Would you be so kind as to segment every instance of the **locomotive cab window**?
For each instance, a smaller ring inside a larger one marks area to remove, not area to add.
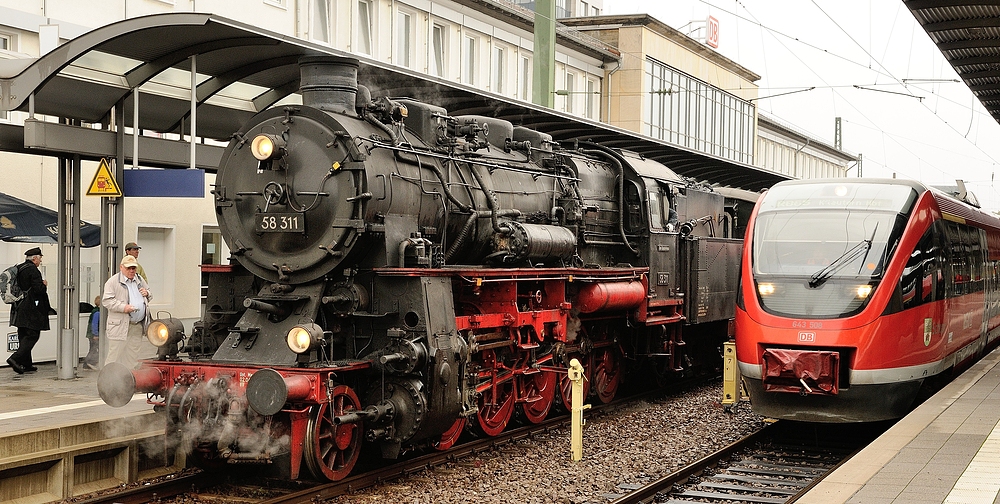
[[[644,226],[642,211],[641,193],[638,184],[634,181],[627,180],[624,184],[624,196],[626,208],[625,223],[626,230],[631,233],[635,233],[643,230]]]
[[[677,220],[677,214],[672,205],[669,186],[664,185],[654,181],[650,181],[648,195],[649,225],[652,230],[672,232],[676,230]]]

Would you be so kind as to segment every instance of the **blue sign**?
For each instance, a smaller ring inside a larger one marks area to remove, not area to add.
[[[204,198],[205,192],[205,171],[198,169],[158,169],[142,168],[124,170],[123,188],[125,197],[187,197]]]

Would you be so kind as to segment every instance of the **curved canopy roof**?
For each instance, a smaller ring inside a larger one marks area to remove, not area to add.
[[[209,14],[173,13],[128,19],[97,29],[63,44],[38,60],[0,60],[0,110],[28,110],[33,94],[34,112],[93,123],[106,121],[113,106],[123,101],[127,126],[132,126],[132,89],[139,86],[139,127],[147,131],[185,133],[189,130],[191,65],[194,55],[197,83],[196,135],[224,141],[254,114],[276,104],[301,103],[297,94],[299,75],[297,59],[309,55],[330,55],[360,59],[359,81],[377,96],[410,97],[445,107],[453,115],[480,115],[496,117],[551,134],[556,141],[591,140],[613,147],[631,150],[665,164],[679,174],[710,183],[759,190],[789,177],[778,173],[708,155],[617,128],[429,76]]]
[[[960,77],[994,118],[1000,123],[1000,4],[994,0],[903,0],[905,4]]]

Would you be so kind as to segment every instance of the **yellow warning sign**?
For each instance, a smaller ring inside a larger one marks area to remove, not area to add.
[[[106,159],[102,158],[98,168],[86,194],[91,196],[114,197],[122,197],[122,191],[113,174]]]

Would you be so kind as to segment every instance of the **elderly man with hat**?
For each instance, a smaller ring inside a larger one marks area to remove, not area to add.
[[[145,329],[151,318],[149,303],[151,297],[146,280],[137,274],[138,263],[133,255],[125,255],[120,264],[120,273],[114,275],[105,283],[101,303],[107,310],[106,335],[108,346],[107,362],[118,362],[131,369],[137,364]]]
[[[141,248],[136,242],[130,242],[125,245],[125,253],[132,256],[138,260],[139,252]],[[146,274],[142,266],[137,261],[137,272],[142,278],[148,282],[149,279]]]
[[[6,361],[15,372],[20,374],[37,370],[32,361],[31,351],[40,338],[40,332],[49,329],[49,319],[50,305],[47,293],[47,281],[43,280],[38,266],[42,263],[42,254],[40,248],[35,247],[25,251],[26,261],[18,266],[17,282],[25,296],[11,307],[10,325],[18,327],[18,350],[11,355]]]

